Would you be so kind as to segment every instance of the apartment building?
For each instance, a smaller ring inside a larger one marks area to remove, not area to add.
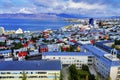
[[[91,52],[94,56],[94,63],[93,61],[94,67],[98,73],[100,73],[103,77],[104,78],[108,78],[106,77],[110,76],[111,80],[120,80],[120,60],[117,56],[117,52],[113,50],[113,51],[109,53],[95,46],[89,45],[84,45],[84,47],[87,51]]]
[[[0,80],[22,80],[23,77],[26,77],[27,79],[28,80],[54,80],[56,77],[56,80],[59,80],[60,76],[61,64],[61,62],[57,60],[52,61],[54,60],[45,61],[47,60],[40,60],[38,61],[1,61],[0,64]],[[23,76],[24,73],[26,76]]]
[[[81,68],[83,64],[90,65],[94,64],[93,63],[93,55],[91,53],[87,52],[44,52],[42,55],[42,59],[53,60],[60,60],[63,66],[64,65],[68,65],[75,64],[77,68]]]

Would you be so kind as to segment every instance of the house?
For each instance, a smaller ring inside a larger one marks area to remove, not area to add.
[[[1,38],[0,36],[0,42],[4,42],[7,41],[7,37],[2,36]]]
[[[20,51],[22,52],[18,52],[17,56],[18,54],[18,57],[22,57],[27,56],[28,52],[27,54],[27,51]]]
[[[10,57],[12,53],[12,51],[10,50],[2,50],[1,52],[0,50],[0,55],[4,56],[5,57]]]
[[[33,51],[28,52],[30,53],[29,54],[30,56],[39,54],[38,50],[37,49]]]
[[[48,52],[48,46],[46,44],[42,44],[40,45],[39,46],[39,53],[46,52]]]
[[[35,46],[33,44],[29,44],[28,46],[29,50],[35,50]]]
[[[60,46],[59,48],[58,44],[50,44],[46,45],[48,46],[48,52],[59,51],[60,50]]]
[[[62,67],[61,66],[61,62],[57,60],[52,60],[48,61],[44,60],[40,60],[38,61],[4,61],[0,62],[0,79],[3,80],[22,80],[23,75],[26,74],[26,76],[27,80],[54,80],[56,76],[56,80],[60,80],[60,71]]]

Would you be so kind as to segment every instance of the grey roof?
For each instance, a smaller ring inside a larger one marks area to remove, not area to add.
[[[4,71],[7,70],[61,70],[61,62],[58,60],[48,60],[50,61],[44,60],[40,60],[36,61],[1,61],[0,64],[0,70]]]

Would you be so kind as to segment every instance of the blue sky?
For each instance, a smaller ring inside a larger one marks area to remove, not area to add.
[[[120,16],[120,0],[0,0],[0,14],[9,13],[24,13],[28,14],[31,13],[35,14],[40,13],[62,13],[78,15],[93,16]]]

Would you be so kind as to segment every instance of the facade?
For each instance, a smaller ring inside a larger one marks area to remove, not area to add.
[[[109,53],[95,46],[89,45],[84,45],[84,47],[87,51],[91,52],[94,56],[94,67],[98,73],[100,73],[103,77],[104,78],[108,78],[106,77],[110,76],[111,80],[120,80],[120,60],[117,56],[116,51],[111,53]]]
[[[5,30],[4,32],[4,27],[0,27],[0,35],[4,34]]]
[[[59,48],[58,44],[51,44],[47,45],[48,47],[48,52],[59,51],[60,51],[60,46]]]
[[[44,45],[40,45],[39,48],[39,53],[46,52],[48,52],[48,47],[45,43]]]
[[[12,52],[11,50],[2,50],[4,51],[0,51],[0,55],[4,56],[5,57],[10,57],[10,56]]]
[[[60,76],[61,64],[61,62],[56,60],[54,61],[46,61],[42,60],[44,61],[40,60],[42,61],[6,61],[0,62],[1,63],[0,66],[0,79],[3,80],[22,80],[23,74],[26,74],[27,80],[54,80],[56,77],[56,80],[59,80]]]
[[[93,63],[93,55],[91,53],[85,52],[44,52],[42,55],[42,59],[53,60],[60,60],[62,63],[62,65],[68,65],[75,64],[77,68],[81,68],[83,64],[90,65],[94,64]]]

